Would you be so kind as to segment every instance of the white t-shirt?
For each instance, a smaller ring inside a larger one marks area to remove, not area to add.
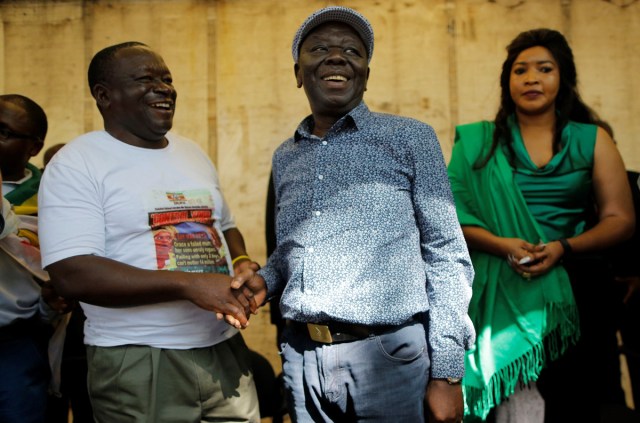
[[[168,146],[159,150],[135,147],[115,139],[104,131],[96,131],[78,137],[57,153],[47,167],[40,186],[39,201],[40,243],[44,267],[68,257],[90,254],[111,259],[143,269],[170,271],[229,273],[232,268],[223,231],[236,226],[220,190],[216,169],[204,152],[194,142],[173,134],[167,134]],[[214,313],[206,311],[187,301],[180,300],[136,307],[110,308],[81,303],[87,317],[85,325],[85,343],[90,345],[111,346],[134,344],[173,349],[187,349],[214,345],[236,334],[237,330],[217,319]]]

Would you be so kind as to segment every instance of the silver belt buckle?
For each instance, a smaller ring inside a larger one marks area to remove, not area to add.
[[[328,325],[322,325],[311,323],[307,323],[307,328],[310,336],[312,340],[322,343],[331,344],[333,341]]]

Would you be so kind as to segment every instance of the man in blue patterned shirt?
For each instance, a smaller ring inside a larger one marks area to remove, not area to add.
[[[265,267],[254,275],[250,270],[235,277],[234,287],[245,281],[258,302],[282,293],[280,307],[287,324],[282,352],[284,376],[294,422],[329,421],[424,422],[424,393],[433,421],[461,421],[463,409],[460,380],[464,372],[464,352],[474,341],[474,331],[467,314],[473,270],[458,222],[439,143],[432,127],[412,119],[370,112],[363,101],[373,49],[373,31],[367,19],[352,9],[333,6],[315,12],[301,25],[292,44],[297,85],[305,90],[312,112],[299,126],[294,135],[279,147],[273,156],[273,174],[276,196],[277,248]]]

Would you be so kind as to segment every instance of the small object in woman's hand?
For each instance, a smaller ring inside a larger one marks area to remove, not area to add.
[[[523,265],[521,264],[526,264],[532,261],[532,258],[530,256],[526,256],[524,257],[518,261],[518,264]]]

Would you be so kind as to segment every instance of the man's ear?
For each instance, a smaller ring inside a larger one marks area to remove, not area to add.
[[[108,108],[110,101],[109,88],[102,83],[96,83],[92,89],[92,95],[95,99],[98,107],[100,110]]]
[[[44,140],[42,140],[38,138],[34,142],[31,147],[30,152],[30,156],[33,157],[37,155],[40,152],[44,145]]]
[[[297,88],[301,88],[303,84],[302,82],[302,78],[300,74],[300,67],[297,62],[295,65],[294,63],[294,72],[296,79],[297,84]]]

